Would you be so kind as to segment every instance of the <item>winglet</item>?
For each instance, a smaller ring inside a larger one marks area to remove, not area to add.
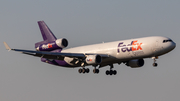
[[[4,45],[9,52],[11,49],[6,42],[2,42],[4,43]]]

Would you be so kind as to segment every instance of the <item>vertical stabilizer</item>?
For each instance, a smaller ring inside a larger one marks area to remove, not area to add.
[[[35,44],[35,48],[36,48],[40,45],[46,43],[51,42],[56,40],[56,38],[52,32],[49,28],[44,21],[38,21],[38,23],[42,36],[44,41],[39,42]]]

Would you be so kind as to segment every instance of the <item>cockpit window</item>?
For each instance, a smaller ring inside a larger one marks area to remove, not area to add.
[[[170,42],[172,42],[172,40],[163,40],[163,43]]]

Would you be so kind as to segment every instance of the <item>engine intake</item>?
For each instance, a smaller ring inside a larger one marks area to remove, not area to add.
[[[58,47],[63,48],[67,47],[68,46],[68,42],[67,39],[63,38],[61,39],[57,39],[55,42]]]
[[[86,63],[90,65],[96,64],[100,64],[102,61],[102,59],[100,55],[88,55],[86,58]]]
[[[144,64],[144,60],[142,59],[136,59],[128,61],[126,65],[132,67],[130,68],[135,68],[142,67]]]
[[[57,49],[62,49],[68,46],[68,42],[67,39],[63,38],[62,39],[58,39],[55,41],[43,44],[42,44],[38,47],[35,49],[38,51],[51,51]]]

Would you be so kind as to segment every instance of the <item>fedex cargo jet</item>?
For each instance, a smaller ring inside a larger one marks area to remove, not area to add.
[[[30,50],[15,49],[11,49],[7,44],[5,41],[4,44],[7,50],[11,50],[21,52],[21,53],[33,56],[40,57],[42,62],[48,63],[50,64],[59,66],[72,68],[77,67],[82,67],[77,71],[80,73],[89,73],[89,69],[84,67],[90,65],[94,66],[93,73],[97,74],[99,73],[99,69],[106,66],[110,66],[110,69],[106,71],[106,75],[116,75],[117,71],[113,69],[113,64],[117,63],[118,64],[124,63],[124,64],[133,68],[143,67],[144,63],[144,58],[152,58],[154,61],[153,66],[157,67],[156,58],[157,60],[159,55],[160,56],[165,54],[173,50],[176,46],[176,44],[169,38],[160,36],[156,36],[140,38],[131,39],[127,40],[123,40],[105,43],[96,44],[83,46],[75,47],[76,48],[63,49],[68,46],[68,42],[66,38],[57,39],[52,32],[45,23],[44,21],[38,21],[38,23],[43,39],[43,41],[35,43],[35,47],[36,51]]]

